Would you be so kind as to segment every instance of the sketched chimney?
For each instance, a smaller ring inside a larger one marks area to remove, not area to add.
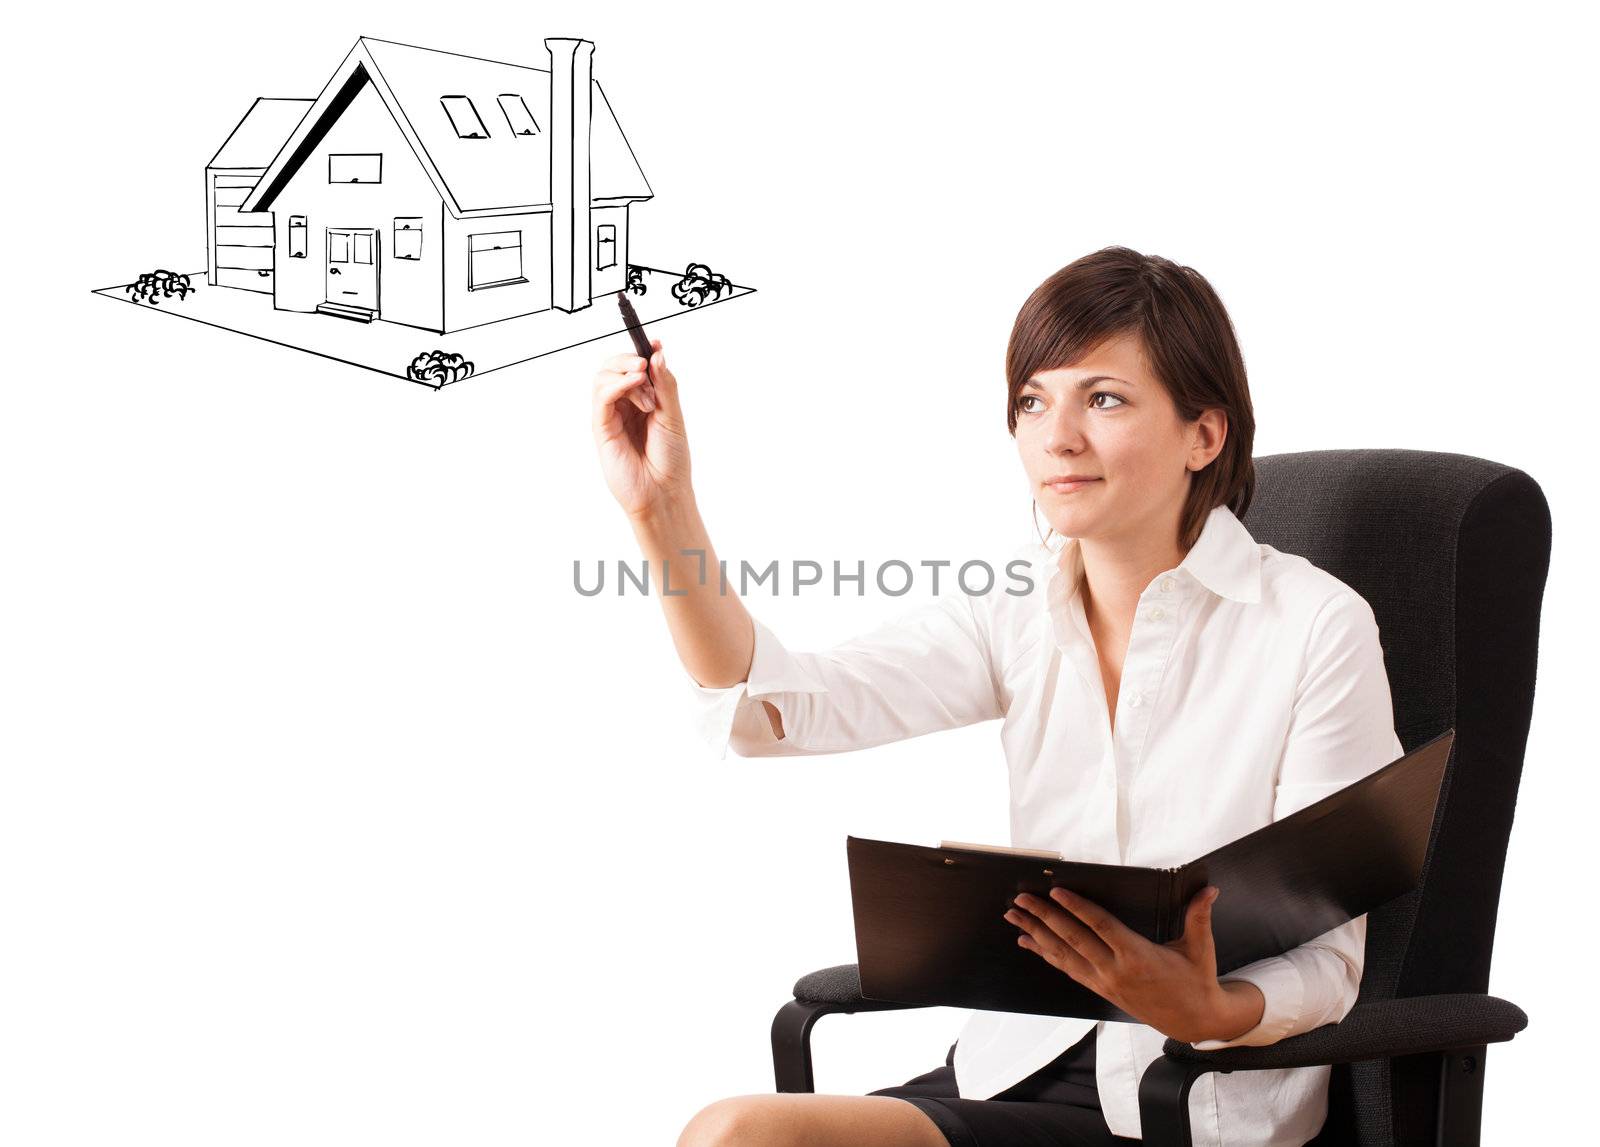
[[[590,269],[590,204],[590,139],[593,42],[575,38],[547,38],[544,42],[550,56],[550,169],[552,306],[570,312],[587,307],[592,303]]]

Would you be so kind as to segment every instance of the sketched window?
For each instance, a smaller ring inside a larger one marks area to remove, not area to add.
[[[616,230],[615,225],[607,224],[597,226],[596,239],[596,269],[606,269],[616,265]]]
[[[330,232],[328,234],[328,262],[333,263],[349,263],[349,234],[345,232]]]
[[[470,98],[462,95],[441,96],[441,102],[458,136],[464,139],[481,139],[488,138],[488,133]]]
[[[393,222],[393,257],[398,260],[420,260],[422,248],[422,227],[423,219],[419,217],[396,217]]]
[[[374,246],[375,234],[367,232],[358,232],[352,235],[353,251],[352,262],[359,264],[372,264],[374,260]]]
[[[288,232],[289,258],[307,258],[307,217],[300,215],[294,215],[290,217]]]
[[[469,235],[469,290],[525,282],[521,266],[521,231],[504,232]]]
[[[381,183],[381,154],[329,154],[329,183]]]
[[[539,129],[521,96],[517,94],[502,94],[498,96],[499,104],[514,135],[521,136],[531,136],[537,134]]]

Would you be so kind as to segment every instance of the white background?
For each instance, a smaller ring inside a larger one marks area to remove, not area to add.
[[[359,34],[543,66],[546,35],[593,39],[595,71],[656,194],[634,211],[633,261],[667,268],[702,260],[759,293],[657,327],[681,384],[700,506],[725,559],[844,562],[1003,556],[1032,537],[1029,496],[1004,419],[1003,351],[1018,305],[1048,273],[1116,242],[1198,267],[1230,307],[1251,373],[1258,453],[1395,446],[1477,455],[1526,470],[1544,487],[1555,521],[1534,718],[1503,890],[1491,990],[1527,1009],[1530,1028],[1490,1053],[1483,1142],[1589,1121],[1594,782],[1592,740],[1596,268],[1593,34],[1572,8],[1052,4],[1033,7],[651,5],[53,5],[9,52],[4,499],[0,986],[0,1139],[23,1145],[671,1143],[695,1110],[724,1095],[772,1091],[768,1024],[801,973],[854,959],[843,838],[1006,840],[1006,775],[994,724],[839,757],[719,761],[693,735],[686,683],[655,599],[576,594],[572,563],[638,559],[632,533],[602,482],[590,430],[591,377],[622,336],[436,391],[89,295],[154,267],[204,267],[203,167],[256,96],[315,96]],[[818,1091],[863,1094],[941,1064],[965,1012],[937,1009],[825,1019],[815,1031]],[[822,649],[924,599],[879,595],[756,597],[750,607],[794,649]]]

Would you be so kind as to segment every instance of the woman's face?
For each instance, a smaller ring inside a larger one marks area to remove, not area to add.
[[[1220,410],[1207,411],[1197,423],[1184,424],[1166,390],[1153,375],[1137,335],[1119,335],[1106,340],[1073,366],[1039,372],[1018,394],[1016,439],[1033,497],[1050,526],[1063,536],[1135,543],[1153,537],[1174,538],[1193,469],[1201,469],[1221,448],[1225,417]],[[1085,475],[1093,480],[1073,486],[1054,483],[1067,475]]]

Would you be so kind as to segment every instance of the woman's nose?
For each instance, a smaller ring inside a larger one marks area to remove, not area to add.
[[[1073,450],[1081,449],[1083,442],[1082,429],[1071,412],[1063,410],[1053,413],[1048,421],[1045,437],[1046,448],[1053,453],[1068,449]]]

